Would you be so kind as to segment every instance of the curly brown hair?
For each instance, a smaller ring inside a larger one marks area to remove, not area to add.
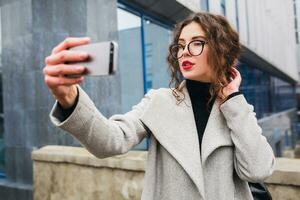
[[[171,53],[171,49],[172,45],[177,44],[182,30],[185,26],[193,22],[195,22],[199,24],[203,30],[207,39],[207,44],[210,49],[208,55],[208,63],[212,70],[212,76],[211,85],[209,90],[211,97],[208,103],[216,97],[221,91],[222,94],[222,88],[227,85],[230,81],[229,77],[229,73],[230,67],[235,67],[238,58],[241,52],[241,45],[239,41],[239,36],[237,32],[233,29],[229,23],[226,18],[220,15],[213,14],[206,12],[199,12],[193,14],[181,22],[176,25],[173,34],[173,40],[169,47],[169,51],[168,55],[167,60],[169,64],[169,71],[171,75],[171,79],[169,85],[175,98],[177,99],[178,104],[183,101],[184,97],[182,99],[180,96],[179,84],[183,78],[179,65],[178,60],[173,57]],[[171,87],[174,83],[174,88]]]

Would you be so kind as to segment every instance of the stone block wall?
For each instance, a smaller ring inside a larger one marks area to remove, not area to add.
[[[124,155],[103,159],[98,159],[82,148],[76,147],[50,146],[45,147],[32,153],[34,173],[34,184],[33,188],[34,194],[34,200],[43,200],[47,199],[56,200],[96,200],[118,200],[122,199],[127,200],[140,200],[143,184],[146,155],[146,151],[131,151]]]
[[[143,183],[147,156],[147,151],[131,151],[126,154],[103,159],[98,159],[92,155],[83,148],[77,147],[55,146],[47,146],[33,152],[32,156],[34,171],[34,200],[46,200],[44,199],[58,200],[62,199],[67,200],[78,200],[82,199],[93,200],[140,200],[143,187]],[[300,159],[276,158],[276,162],[274,174],[265,181],[273,197],[273,200],[299,200],[300,194]]]
[[[281,158],[277,158],[276,161],[275,166],[275,170],[272,176],[270,177],[266,180],[267,186],[271,193],[273,197],[273,200],[299,200],[300,196],[300,159]]]

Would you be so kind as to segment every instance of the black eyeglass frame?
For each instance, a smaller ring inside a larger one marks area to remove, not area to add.
[[[202,40],[192,40],[192,41],[185,45],[179,44],[175,44],[171,45],[170,52],[171,56],[175,59],[179,59],[183,57],[183,53],[179,58],[177,55],[178,54],[178,50],[177,53],[175,54],[176,56],[174,56],[173,52],[172,54],[172,49],[175,47],[181,46],[183,48],[183,52],[187,45],[188,51],[190,54],[190,55],[194,56],[198,56],[202,54],[204,47],[205,44],[207,44],[207,42]],[[202,46],[202,48],[199,54],[193,54],[190,50],[190,44],[194,42],[200,42]]]

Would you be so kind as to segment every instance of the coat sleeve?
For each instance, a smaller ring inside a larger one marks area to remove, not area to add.
[[[238,95],[228,100],[222,104],[220,108],[226,120],[227,124],[231,131],[231,137],[234,144],[234,166],[237,173],[240,178],[247,181],[252,182],[261,182],[272,174],[274,169],[275,158],[271,147],[264,136],[262,134],[262,130],[257,121],[256,114],[252,105],[248,104],[244,96],[242,95]]]
[[[117,114],[112,116],[108,119],[101,114],[87,94],[78,86],[79,97],[78,102],[72,114],[67,119],[63,120],[62,113],[56,102],[53,107],[50,113],[50,119],[54,125],[66,131],[78,139],[83,146],[93,154],[99,158],[103,158],[128,152],[131,148],[140,142],[147,134],[146,128],[139,119],[139,118],[149,105],[152,96],[155,90],[150,90],[138,104],[132,107],[132,110],[124,114]]]

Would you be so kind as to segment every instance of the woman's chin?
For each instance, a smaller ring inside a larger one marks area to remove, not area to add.
[[[182,74],[185,79],[196,80],[194,79],[199,79],[199,76],[195,75],[192,71],[184,71]]]
[[[183,73],[182,74],[185,79],[186,79],[198,81],[207,82],[211,82],[209,78],[208,80],[206,76],[196,75],[192,73],[185,72]]]

